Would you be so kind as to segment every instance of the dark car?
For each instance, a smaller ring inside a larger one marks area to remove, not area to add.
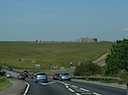
[[[45,72],[40,72],[36,73],[36,75],[34,77],[35,84],[36,83],[40,82],[47,83],[48,81],[48,80],[47,76]]]
[[[22,72],[22,74],[24,77],[28,77],[29,76],[29,72],[25,70],[25,71]]]
[[[18,79],[25,80],[25,75],[24,77],[23,73],[22,73],[18,75]]]
[[[18,79],[22,79],[25,80],[25,78],[29,76],[29,72],[25,70],[26,71],[24,71],[18,75]]]
[[[59,80],[59,73],[55,73],[53,76],[53,80]]]

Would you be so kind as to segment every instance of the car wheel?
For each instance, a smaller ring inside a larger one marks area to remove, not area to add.
[[[68,81],[71,81],[71,79],[68,79]]]

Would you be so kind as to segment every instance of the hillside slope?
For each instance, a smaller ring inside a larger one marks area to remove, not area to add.
[[[78,63],[83,62],[85,63],[86,62],[95,60],[108,51],[108,47],[109,48],[115,43],[107,42],[91,43],[87,43],[69,42],[44,42],[40,43],[32,42],[0,42],[0,64],[4,65],[8,65],[14,67],[22,69],[33,69],[35,68],[35,64],[40,64],[41,66],[41,68],[46,68],[44,69],[50,68],[50,64],[52,64],[59,67],[64,66],[64,67],[68,67],[71,61],[73,64],[74,65],[78,65]]]

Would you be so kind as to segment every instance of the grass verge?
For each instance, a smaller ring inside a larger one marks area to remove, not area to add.
[[[11,86],[13,84],[8,80],[10,79],[4,78],[0,81],[0,91],[7,88]]]

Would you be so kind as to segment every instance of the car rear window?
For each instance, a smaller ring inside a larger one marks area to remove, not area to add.
[[[47,76],[45,75],[37,75],[37,78],[45,78]]]
[[[46,73],[37,73],[37,75],[46,75]]]

